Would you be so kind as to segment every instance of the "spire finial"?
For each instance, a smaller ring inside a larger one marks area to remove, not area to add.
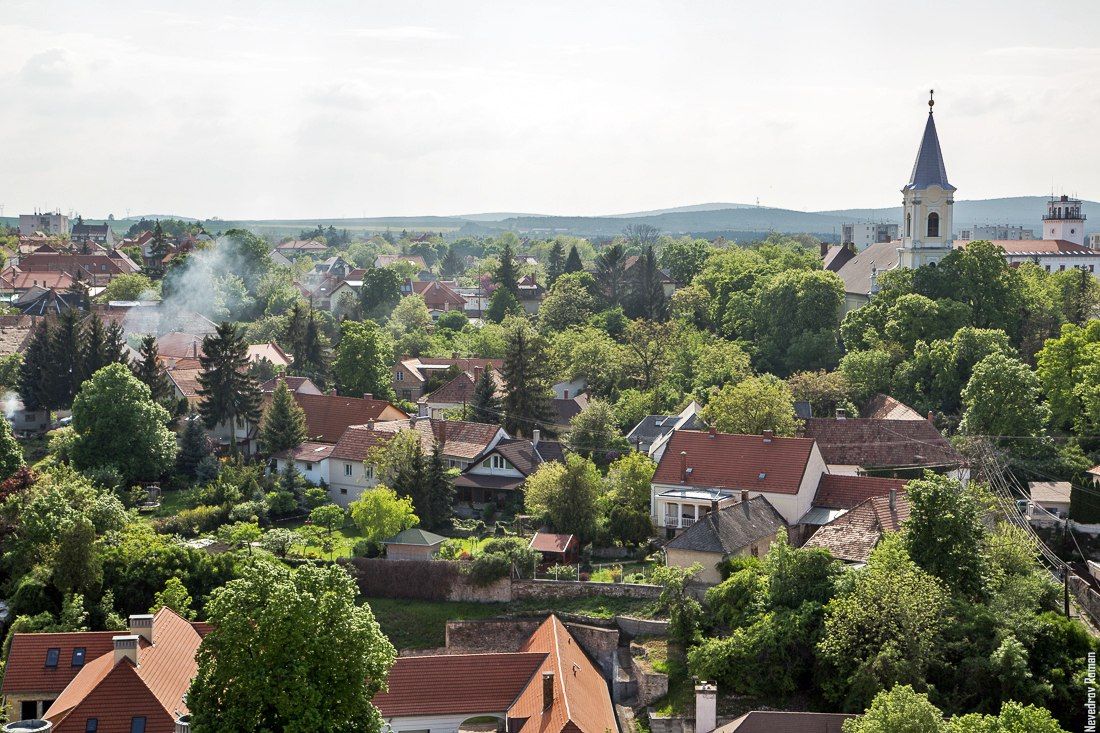
[[[934,89],[930,89],[930,97],[928,103],[930,116],[933,112],[934,102]]]

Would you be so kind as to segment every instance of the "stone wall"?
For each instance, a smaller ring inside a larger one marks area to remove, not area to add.
[[[667,674],[656,672],[645,658],[635,654],[635,649],[631,648],[631,675],[636,683],[636,706],[648,706],[668,693],[669,680]]]
[[[547,580],[512,580],[512,599],[517,600],[537,599],[535,600],[593,597],[628,598],[639,599],[656,599],[662,590],[660,586],[623,583],[607,583]]]
[[[434,560],[399,560],[376,558],[355,558],[342,562],[353,575],[362,594],[368,597],[493,603],[512,601],[510,580],[505,578],[485,586],[474,585],[460,570],[458,563]]]
[[[1071,593],[1079,604],[1094,618],[1100,617],[1100,595],[1090,585],[1088,581],[1074,574],[1070,574],[1069,579],[1069,585]]]
[[[615,616],[615,622],[622,633],[632,638],[644,636],[667,636],[668,630],[668,621],[659,619],[646,619],[627,616]]]

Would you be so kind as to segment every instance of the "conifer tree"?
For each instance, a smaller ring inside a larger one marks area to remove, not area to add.
[[[627,316],[633,319],[640,318],[650,320],[662,320],[667,312],[667,302],[655,254],[651,244],[629,271],[630,281],[628,285],[629,290],[625,309]]]
[[[121,325],[113,323],[106,327],[98,314],[93,314],[88,320],[81,336],[82,381],[89,378],[102,368],[112,363],[128,363]]]
[[[154,279],[158,279],[164,275],[164,267],[163,262],[164,258],[168,253],[168,245],[167,238],[159,221],[157,221],[154,227],[149,249],[151,264],[147,269],[149,276]]]
[[[571,248],[565,263],[564,272],[567,273],[579,272],[583,271],[583,264],[575,243]]]
[[[84,377],[83,341],[78,312],[72,309],[63,311],[57,319],[55,326],[52,330],[47,367],[48,392],[50,396],[48,406],[54,409],[69,409]]]
[[[506,238],[501,249],[498,265],[493,274],[493,278],[499,288],[508,290],[518,303],[519,297],[518,281],[519,276],[515,261],[513,248],[510,240]]]
[[[497,385],[491,369],[487,367],[481,373],[475,383],[470,408],[470,413],[468,419],[474,422],[489,424],[500,424],[502,407],[500,398],[496,395]]]
[[[563,245],[561,241],[556,239],[551,248],[548,259],[547,272],[547,283],[548,287],[552,287],[554,283],[565,271],[566,257]]]
[[[203,354],[200,358],[201,371],[198,377],[199,385],[198,393],[201,398],[200,413],[206,426],[211,429],[224,422],[229,425],[232,450],[236,453],[237,448],[235,427],[238,419],[255,423],[259,418],[260,393],[257,383],[250,373],[246,345],[242,332],[230,323],[224,322],[217,327],[215,334],[207,335],[202,342]]]
[[[505,430],[511,434],[531,436],[534,429],[540,429],[545,433],[551,432],[554,418],[552,403],[551,380],[545,342],[541,336],[523,319],[516,318],[508,324],[505,336],[506,350],[502,374],[505,384],[503,405]]]
[[[186,424],[180,440],[180,449],[177,455],[177,469],[183,474],[191,478],[196,478],[198,471],[198,467],[211,453],[211,446],[199,416],[193,415],[186,419]]]
[[[440,272],[443,277],[449,279],[453,278],[462,273],[465,269],[465,264],[462,257],[452,244],[442,259],[440,265]]]
[[[34,329],[19,369],[18,389],[26,409],[31,410],[48,409],[52,407],[50,388],[50,366],[52,335],[49,321],[44,321]]]
[[[595,278],[611,308],[620,305],[626,290],[626,254],[625,249],[621,243],[615,243],[609,247],[595,259]]]
[[[427,528],[434,530],[447,526],[450,515],[454,489],[443,459],[443,441],[436,441],[431,455],[427,460],[427,466],[425,472],[426,495],[425,500],[428,509]]]
[[[159,360],[157,341],[155,337],[150,335],[143,338],[139,351],[141,358],[132,365],[132,369],[136,377],[149,387],[152,397],[157,403],[167,406],[171,403],[174,392],[163,365]]]
[[[260,440],[265,451],[272,454],[298,446],[306,439],[306,429],[305,412],[295,401],[285,381],[280,379],[274,393],[271,404],[264,414],[260,430]]]

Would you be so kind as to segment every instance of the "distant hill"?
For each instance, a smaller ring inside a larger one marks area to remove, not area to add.
[[[707,203],[703,204],[690,205],[668,208],[611,215],[607,215],[603,218],[634,218],[652,216],[673,213],[703,212],[730,209],[753,208],[753,204],[725,203]]]
[[[956,232],[963,227],[986,224],[1004,224],[1029,227],[1035,230],[1036,236],[1041,236],[1042,217],[1046,212],[1048,196],[1024,196],[979,200],[957,200],[954,205],[954,225]],[[902,215],[902,206],[872,209],[850,209],[815,212],[822,215],[839,217],[849,221],[889,221],[900,222]],[[1083,208],[1087,217],[1086,230],[1100,229],[1100,202],[1083,201]]]

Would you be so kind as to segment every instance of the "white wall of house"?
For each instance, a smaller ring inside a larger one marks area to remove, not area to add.
[[[379,484],[373,466],[369,466],[361,461],[353,461],[337,458],[331,458],[327,461],[329,465],[328,493],[333,502],[343,507],[347,507],[351,503],[361,497],[364,492]]]
[[[504,476],[524,479],[524,475],[508,462],[504,457],[497,454],[492,454],[479,461],[477,465],[470,469],[470,473],[482,475]]]
[[[488,711],[484,713],[428,716],[404,716],[384,718],[384,728],[396,733],[457,733],[461,724],[465,721],[476,717],[491,716],[503,719],[506,713]]]

